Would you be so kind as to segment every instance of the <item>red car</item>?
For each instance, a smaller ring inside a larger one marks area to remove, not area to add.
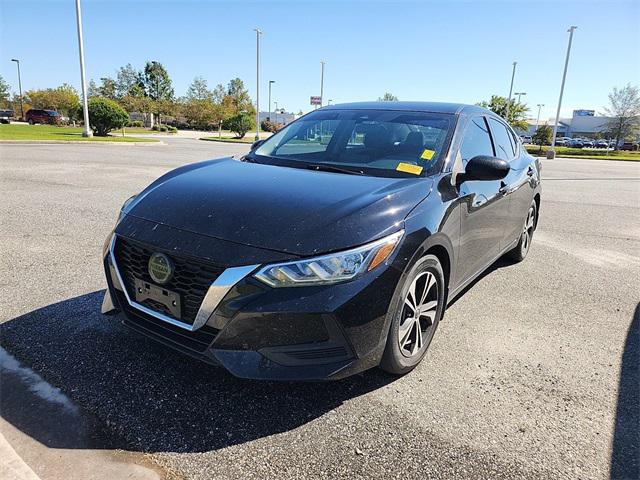
[[[61,121],[61,117],[59,113],[53,110],[30,109],[26,113],[25,118],[28,123],[32,125],[37,123],[44,124],[59,124]]]

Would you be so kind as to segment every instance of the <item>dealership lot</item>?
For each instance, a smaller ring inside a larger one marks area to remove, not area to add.
[[[638,477],[639,375],[640,163],[558,159],[544,162],[541,218],[529,257],[519,266],[498,262],[449,308],[425,360],[412,374],[396,379],[374,370],[338,383],[283,384],[245,381],[167,350],[124,329],[116,318],[99,315],[104,285],[100,256],[103,241],[115,221],[121,202],[167,170],[187,162],[245,152],[247,146],[174,138],[161,145],[0,145],[0,343],[4,349],[68,396],[105,431],[98,448],[148,453],[168,476],[195,478],[334,478],[338,477],[471,478],[630,478]],[[20,429],[15,411],[2,409],[3,419]],[[27,433],[44,444],[43,432],[33,428]],[[63,448],[80,450],[84,445],[70,443]]]

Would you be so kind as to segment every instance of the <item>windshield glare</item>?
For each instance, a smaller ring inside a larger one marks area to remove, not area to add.
[[[332,166],[378,176],[422,176],[433,173],[447,149],[453,122],[453,115],[416,112],[377,110],[322,110],[312,113],[291,124],[265,141],[253,154],[259,162],[305,167],[312,166]]]

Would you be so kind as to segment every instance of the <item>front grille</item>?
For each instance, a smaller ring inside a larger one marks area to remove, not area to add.
[[[155,252],[161,252],[167,254],[173,262],[175,270],[171,280],[162,287],[179,294],[182,302],[181,318],[176,319],[188,324],[193,323],[203,300],[210,286],[225,269],[196,260],[175,255],[171,252],[159,250],[127,238],[117,237],[114,251],[116,263],[128,294],[132,301],[135,299],[135,278],[155,284],[148,272],[148,263],[151,255]],[[146,307],[173,318],[168,309],[161,304],[150,299],[139,302]]]

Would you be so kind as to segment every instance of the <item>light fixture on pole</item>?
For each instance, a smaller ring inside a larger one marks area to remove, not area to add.
[[[276,82],[272,80],[270,80],[269,83],[269,119],[270,123],[272,120],[271,113],[272,113],[271,106],[271,94],[272,84]]]
[[[513,65],[511,82],[510,87],[509,94],[506,107],[506,116],[505,120],[509,121],[508,120],[510,107],[513,89],[514,80],[515,76],[517,62],[515,60],[512,65]]]
[[[521,96],[526,95],[528,94],[525,92],[513,92],[515,93],[513,94],[518,96],[518,104],[521,103]]]
[[[85,73],[84,54],[81,11],[80,0],[76,0],[76,7],[77,29],[78,36],[79,54],[81,78],[81,85],[83,100],[83,113],[84,123],[82,135],[84,137],[91,137],[92,133],[90,129],[90,125],[88,109],[88,100],[86,80]]]
[[[253,29],[256,33],[256,89],[257,87],[256,96],[256,132],[255,139],[256,141],[260,140],[259,132],[260,128],[259,111],[259,93],[260,83],[259,79],[260,57],[260,36],[263,32],[258,28]]]
[[[19,94],[20,102],[21,120],[24,120],[24,116],[23,99],[21,82],[20,61],[19,59],[11,59],[12,62],[16,62],[17,66],[18,79],[19,85]]]
[[[570,55],[573,34],[577,26],[572,26],[566,31],[570,34],[568,44],[566,55],[563,75],[562,79],[560,92],[557,109],[554,125],[551,143],[552,143],[551,147],[548,151],[547,158],[551,159],[555,158],[555,141],[556,137],[561,107],[564,88]]]
[[[536,123],[536,131],[538,130],[539,126],[539,122],[541,107],[545,106],[545,104],[537,104],[538,110],[537,118]]]
[[[321,76],[320,95],[320,105],[322,108],[323,104],[323,95],[324,77],[324,73],[325,61],[321,61]]]

